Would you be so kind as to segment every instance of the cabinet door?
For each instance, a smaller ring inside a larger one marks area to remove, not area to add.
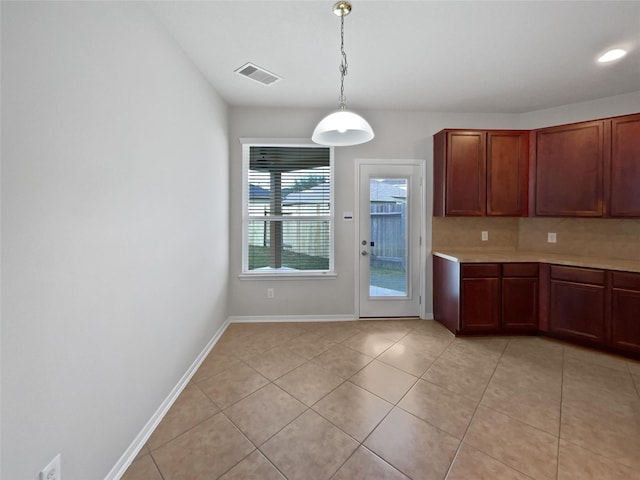
[[[486,214],[492,216],[526,216],[527,211],[528,165],[528,132],[512,132],[507,131],[503,132],[487,132],[487,171]]]
[[[549,320],[551,332],[568,337],[599,344],[603,344],[605,340],[604,318],[605,290],[604,286],[576,283],[551,279],[550,286]]]
[[[616,217],[640,217],[640,114],[612,119],[611,132],[611,161],[609,215]]]
[[[634,291],[614,288],[612,291],[612,320],[611,345],[616,348],[631,352],[640,353],[640,291]]]
[[[453,333],[458,333],[460,326],[459,322],[460,312],[459,297],[460,299],[460,264],[457,262],[433,255],[433,299],[434,319],[442,324]]]
[[[611,324],[611,346],[626,351],[640,354],[640,274],[625,272],[613,272],[612,289]]]
[[[538,277],[525,278],[502,278],[502,328],[508,330],[525,330],[534,331],[538,329]]]
[[[461,319],[461,330],[467,332],[475,332],[500,329],[500,305],[499,278],[463,278],[462,282]]]
[[[536,131],[536,168],[536,185],[535,214],[542,216],[577,216],[598,217],[603,215],[604,130],[604,121],[596,121],[544,129]]]
[[[483,216],[485,212],[486,193],[485,150],[485,132],[469,131],[454,131],[447,133],[446,162],[446,180],[445,193],[446,215],[471,216]]]

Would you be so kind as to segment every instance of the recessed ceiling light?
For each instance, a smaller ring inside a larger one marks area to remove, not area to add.
[[[605,63],[613,61],[621,58],[627,54],[626,50],[620,49],[611,49],[603,54],[598,58],[598,62]]]

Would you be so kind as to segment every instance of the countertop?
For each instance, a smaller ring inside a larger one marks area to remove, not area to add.
[[[433,255],[461,263],[500,263],[533,262],[612,270],[640,273],[640,259],[636,261],[630,260],[569,255],[530,251],[512,250],[445,249],[434,249]]]

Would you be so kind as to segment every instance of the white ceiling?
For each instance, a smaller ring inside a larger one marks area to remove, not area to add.
[[[353,0],[353,12],[345,18],[345,46],[349,67],[345,86],[348,108],[497,113],[518,113],[631,92],[640,90],[640,1],[397,1]],[[335,108],[338,102],[340,53],[339,49],[340,19],[332,14],[333,1],[250,1],[163,1],[148,3],[153,12],[224,99],[231,105]],[[233,72],[247,62],[252,62],[284,78],[273,86],[264,86]],[[595,57],[609,48],[623,46],[631,50],[625,58],[610,65],[596,65]]]

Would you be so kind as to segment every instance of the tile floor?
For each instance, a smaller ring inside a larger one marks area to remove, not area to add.
[[[640,363],[539,337],[455,338],[436,322],[409,319],[324,323],[231,324],[122,478],[126,480],[299,479],[367,480],[376,479],[580,479],[640,479]]]

